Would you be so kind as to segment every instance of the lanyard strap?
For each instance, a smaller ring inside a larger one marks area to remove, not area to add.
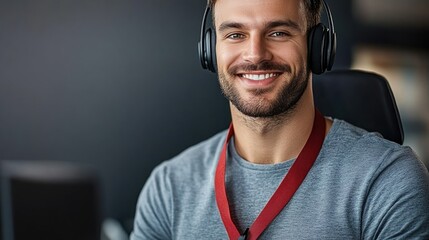
[[[227,197],[225,183],[225,178],[227,147],[234,133],[233,124],[230,125],[227,136],[220,155],[215,175],[215,193],[217,205],[224,225],[231,240],[239,239],[256,240],[287,204],[299,187],[310,170],[319,153],[323,143],[325,135],[325,120],[321,113],[315,109],[315,117],[311,133],[306,143],[288,172],[283,179],[279,186],[251,226],[247,229],[243,235],[240,234],[232,219]]]

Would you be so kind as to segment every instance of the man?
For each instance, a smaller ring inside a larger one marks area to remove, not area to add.
[[[429,178],[427,170],[410,149],[382,139],[379,135],[362,130],[340,120],[321,117],[315,109],[313,101],[311,70],[308,65],[308,32],[317,22],[319,12],[310,12],[311,8],[320,9],[320,1],[290,0],[218,0],[210,3],[215,18],[217,69],[222,90],[230,102],[232,125],[228,133],[222,132],[182,153],[169,161],[163,163],[155,169],[142,190],[138,203],[132,240],[143,239],[371,239],[429,239]]]

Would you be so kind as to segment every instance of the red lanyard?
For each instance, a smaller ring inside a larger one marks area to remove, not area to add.
[[[292,166],[262,211],[250,227],[241,236],[231,217],[226,191],[225,182],[226,156],[228,143],[234,134],[233,126],[231,125],[220,155],[215,177],[215,192],[217,205],[224,225],[231,240],[241,239],[256,240],[287,204],[297,190],[311,168],[319,153],[323,143],[325,135],[325,121],[320,112],[316,110],[312,130],[310,135],[305,145]]]

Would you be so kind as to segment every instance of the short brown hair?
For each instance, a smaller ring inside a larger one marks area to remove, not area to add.
[[[311,29],[320,22],[321,9],[322,5],[321,0],[303,0],[305,8],[307,21],[307,31]],[[214,19],[214,6],[217,0],[208,0],[208,5],[211,9],[213,17]]]

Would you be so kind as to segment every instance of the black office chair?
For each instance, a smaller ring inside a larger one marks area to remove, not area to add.
[[[387,80],[379,74],[357,70],[336,70],[320,75],[313,75],[313,88],[316,107],[326,116],[342,119],[366,130],[372,132],[379,132],[384,138],[403,145],[404,135],[401,120],[393,94]]]
[[[58,240],[99,240],[101,223],[98,183],[94,173],[85,168],[72,165],[70,163],[14,160],[16,161],[0,161],[1,175],[1,209],[3,240],[25,240],[29,239]]]

